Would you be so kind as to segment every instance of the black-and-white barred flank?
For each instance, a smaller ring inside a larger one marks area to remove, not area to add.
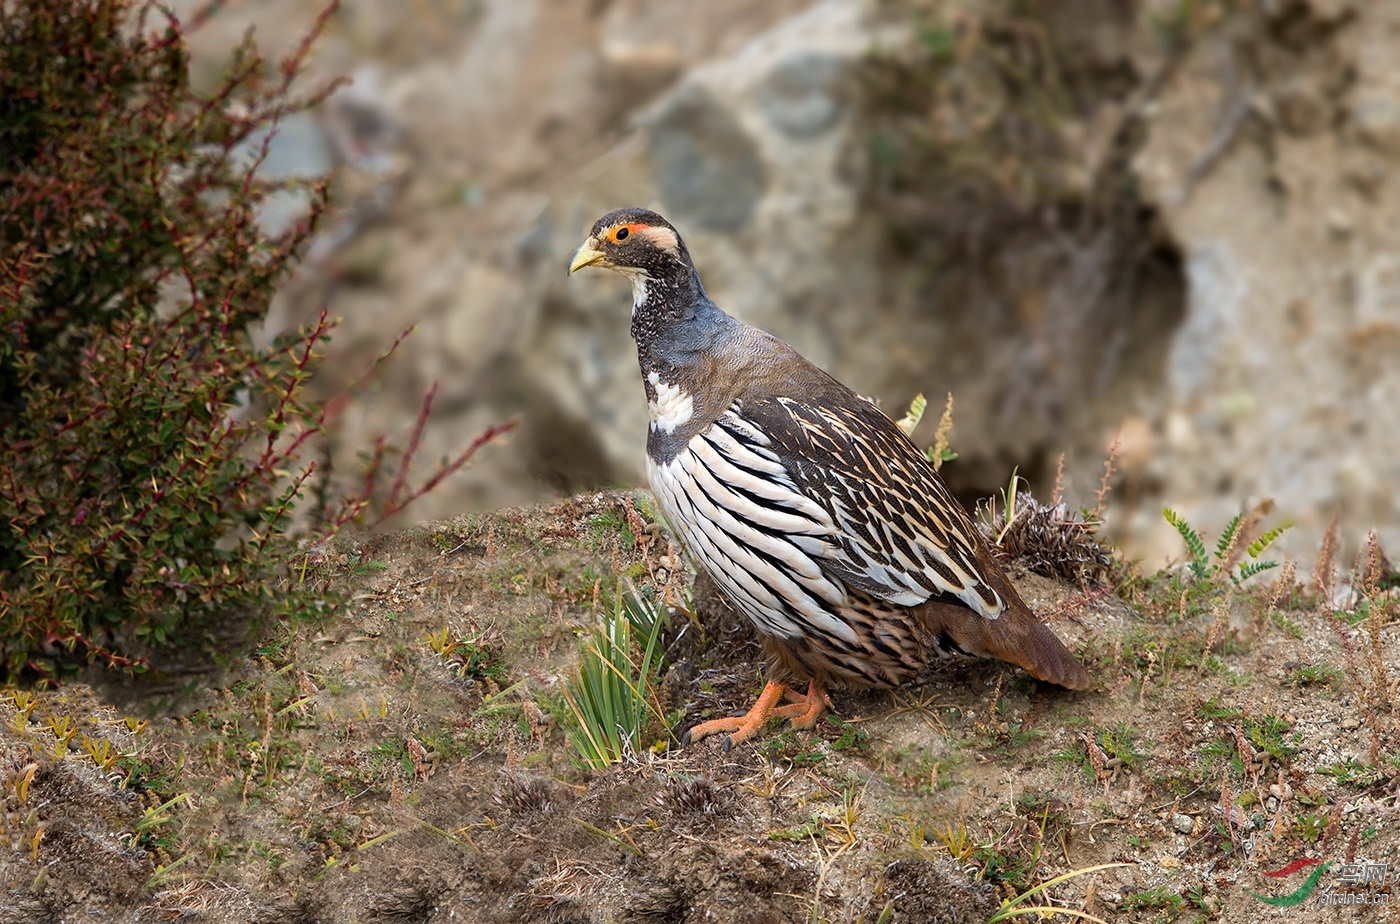
[[[956,597],[987,618],[996,618],[1005,607],[996,592],[979,581],[970,540],[962,533],[972,525],[922,508],[894,478],[915,477],[901,468],[897,445],[888,445],[889,456],[874,457],[860,443],[860,422],[836,413],[815,412],[787,401],[739,402],[665,463],[648,459],[650,482],[671,525],[733,603],[764,633],[795,645],[795,655],[818,649],[825,671],[862,686],[887,686],[906,680],[920,669],[933,639],[920,639],[917,626],[888,618],[890,606],[912,606],[936,597]],[[775,427],[774,414],[782,414],[787,423]],[[794,453],[794,441],[810,444]]]

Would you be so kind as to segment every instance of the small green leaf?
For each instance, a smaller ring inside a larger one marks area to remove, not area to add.
[[[1233,582],[1237,585],[1241,584],[1250,578],[1256,575],[1277,567],[1278,563],[1271,560],[1264,560],[1250,563],[1239,568],[1236,575],[1233,578]]]
[[[1216,558],[1223,561],[1228,554],[1243,523],[1243,515],[1237,513],[1226,526],[1220,537],[1216,547]]]
[[[1256,558],[1285,532],[1290,526],[1284,525],[1268,531],[1249,544],[1246,550],[1248,555],[1252,558]]]
[[[927,406],[927,400],[923,394],[919,393],[912,400],[907,414],[896,423],[906,436],[911,436],[921,420]]]
[[[1206,549],[1201,536],[1184,517],[1167,507],[1163,507],[1162,512],[1164,517],[1181,535],[1191,555],[1190,569],[1199,580],[1208,578],[1212,570]]]

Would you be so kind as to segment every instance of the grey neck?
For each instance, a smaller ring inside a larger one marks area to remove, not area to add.
[[[639,362],[644,377],[651,371],[665,372],[689,365],[700,353],[713,349],[730,333],[735,322],[707,297],[697,274],[691,271],[651,279],[644,281],[645,295],[634,307],[630,331],[637,345]]]

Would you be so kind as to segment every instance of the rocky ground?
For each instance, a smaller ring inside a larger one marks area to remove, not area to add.
[[[1347,570],[1330,584],[1335,612],[1303,568],[1236,593],[1222,576],[1194,586],[1179,573],[1078,588],[1017,569],[1020,590],[1091,669],[1098,683],[1081,694],[1046,687],[993,663],[961,662],[933,667],[920,682],[891,693],[837,694],[837,712],[811,734],[775,730],[727,753],[714,740],[681,748],[655,723],[646,746],[604,770],[585,770],[566,736],[561,682],[576,670],[581,634],[610,606],[620,579],[683,604],[692,580],[642,493],[585,494],[554,505],[474,515],[341,545],[298,574],[348,592],[347,612],[271,628],[210,674],[154,673],[138,684],[5,692],[0,699],[0,921],[423,922],[985,922],[1007,899],[1065,873],[1116,863],[1049,887],[1026,903],[1076,909],[1110,922],[1378,921],[1394,918],[1400,854],[1400,736],[1396,716],[1400,635],[1394,591],[1349,597]],[[747,705],[761,683],[760,655],[749,629],[701,585],[689,613],[675,610],[660,697],[679,727]],[[1315,867],[1269,879],[1299,857],[1331,862],[1308,901],[1284,909],[1250,896],[1289,896]],[[1346,884],[1346,861],[1388,869],[1386,884]],[[1341,908],[1316,904],[1322,893],[1393,902]]]

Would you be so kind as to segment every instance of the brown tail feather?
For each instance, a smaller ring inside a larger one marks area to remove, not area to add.
[[[995,620],[986,618],[960,603],[943,602],[948,598],[931,600],[920,608],[930,628],[937,633],[946,632],[965,652],[983,657],[992,657],[1017,665],[1036,678],[1071,689],[1088,689],[1092,684],[1092,678],[1074,656],[1050,629],[1040,622],[1021,599],[1010,582],[993,562],[986,561],[984,570],[992,585],[1008,603],[1008,609]]]

